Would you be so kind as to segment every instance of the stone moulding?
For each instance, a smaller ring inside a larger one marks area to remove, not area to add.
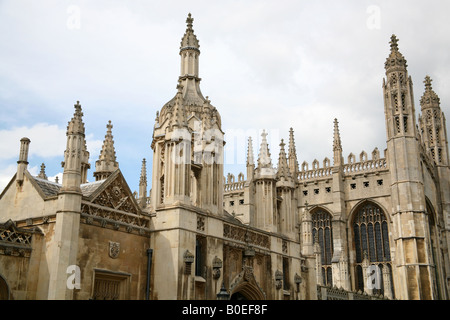
[[[92,204],[83,203],[82,205],[81,222],[86,224],[99,226],[105,228],[111,227],[112,229],[120,231],[122,230],[129,233],[137,232],[140,236],[149,236],[150,232],[150,222],[149,218],[112,209],[102,207]]]
[[[239,241],[250,244],[267,249],[270,249],[270,241],[269,236],[257,232],[251,231],[245,228],[241,228],[227,224],[224,224],[223,235],[226,238]]]

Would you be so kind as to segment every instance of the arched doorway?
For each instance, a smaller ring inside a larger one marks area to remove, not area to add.
[[[10,299],[9,288],[7,283],[5,279],[0,275],[0,300],[8,300]]]
[[[234,288],[230,298],[230,300],[264,300],[265,298],[264,294],[263,293],[258,286],[255,286],[255,285],[248,282],[245,282],[240,285]]]
[[[260,287],[257,282],[254,276],[253,271],[251,267],[246,266],[234,279],[231,283],[230,288],[230,300],[266,300],[265,294]]]

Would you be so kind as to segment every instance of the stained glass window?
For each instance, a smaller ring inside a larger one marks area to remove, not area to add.
[[[356,290],[364,290],[363,268],[362,264],[365,257],[367,257],[369,264],[378,266],[381,270],[385,269],[391,271],[391,262],[387,222],[386,217],[380,208],[372,203],[366,203],[359,208],[353,220],[353,227],[354,245],[356,260]],[[378,294],[384,292],[382,277],[381,279],[381,286],[373,292]]]
[[[328,285],[332,285],[332,273],[331,262],[333,254],[333,242],[331,216],[330,214],[320,209],[312,213],[313,231],[313,238],[315,243],[317,237],[317,239],[321,250],[322,267],[323,265],[322,272],[323,284]]]

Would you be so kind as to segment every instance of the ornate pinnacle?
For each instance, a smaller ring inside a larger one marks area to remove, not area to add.
[[[254,165],[254,157],[253,152],[252,139],[250,136],[248,139],[247,162],[247,166],[250,165]]]
[[[427,75],[425,78],[424,82],[425,86],[425,90],[423,95],[421,98],[420,102],[422,110],[426,108],[433,107],[439,107],[440,103],[440,99],[437,94],[436,94],[432,88],[432,81],[431,77]]]
[[[139,185],[147,185],[147,179],[146,164],[146,160],[145,157],[142,161],[142,163],[140,179]]]
[[[341,142],[339,130],[338,120],[335,117],[334,122],[334,136],[333,147],[333,151],[342,151],[342,147]]]
[[[73,106],[75,107],[75,111],[73,116],[71,120],[68,124],[67,130],[67,134],[83,134],[84,136],[84,124],[82,120],[83,113],[79,101],[77,101],[77,103]]]
[[[427,75],[425,78],[424,82],[426,91],[430,91],[432,90],[432,86],[431,84],[432,80],[430,76]]]
[[[188,30],[192,30],[193,24],[194,19],[191,17],[191,13],[189,13],[187,19],[186,18],[187,28]]]
[[[41,168],[40,172],[38,176],[40,178],[47,180],[47,176],[45,172],[45,165],[46,164],[42,163],[40,168]]]
[[[279,156],[278,169],[277,176],[280,177],[286,177],[284,178],[290,177],[290,174],[287,162],[287,159],[285,151],[285,144],[283,139],[282,138],[280,145],[280,152]]]
[[[399,51],[398,45],[398,41],[397,37],[393,34],[391,38],[390,44],[391,50],[390,54],[385,63],[385,68],[387,72],[389,71],[393,71],[397,70],[406,71],[407,65],[407,61]]]
[[[390,46],[391,44],[391,50],[394,51],[398,51],[398,41],[399,41],[394,33],[391,37]]]

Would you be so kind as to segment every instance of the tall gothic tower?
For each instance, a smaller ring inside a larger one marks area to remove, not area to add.
[[[385,63],[386,78],[383,82],[389,165],[391,173],[391,192],[392,206],[391,210],[394,230],[395,251],[397,263],[397,285],[396,292],[400,293],[400,299],[433,299],[433,264],[430,256],[428,232],[429,228],[425,200],[424,184],[419,154],[420,152],[415,117],[415,111],[412,80],[408,74],[406,60],[399,51],[397,38],[394,34],[391,38],[391,52]]]
[[[208,98],[204,98],[200,90],[199,65],[200,46],[193,29],[193,19],[190,14],[186,20],[187,28],[181,42],[180,52],[181,60],[181,73],[178,80],[177,91],[175,97],[165,104],[157,115],[154,129],[152,147],[154,156],[153,160],[152,181],[152,207],[156,210],[161,207],[178,202],[188,205],[194,205],[218,214],[222,212],[223,178],[223,156],[224,134],[221,128],[221,118],[219,113]]]
[[[223,156],[224,134],[221,128],[221,116],[208,98],[203,96],[200,89],[199,66],[200,46],[193,29],[193,19],[189,13],[186,21],[187,27],[180,46],[181,68],[175,96],[162,107],[161,111],[157,113],[151,146],[153,151],[152,190],[151,191],[151,207],[155,216],[154,222],[157,233],[154,238],[154,254],[155,260],[162,258],[167,261],[167,256],[173,262],[170,266],[166,265],[157,266],[159,274],[166,274],[169,278],[161,277],[155,280],[155,286],[160,288],[158,295],[162,298],[170,298],[185,299],[198,289],[188,278],[191,273],[190,268],[183,262],[190,259],[192,252],[200,260],[196,261],[196,273],[201,272],[201,253],[210,245],[206,237],[198,237],[195,221],[204,228],[208,216],[223,217]],[[187,267],[182,275],[176,272]],[[175,276],[170,276],[173,267]],[[172,288],[177,288],[175,294]],[[167,285],[174,282],[172,287]]]

